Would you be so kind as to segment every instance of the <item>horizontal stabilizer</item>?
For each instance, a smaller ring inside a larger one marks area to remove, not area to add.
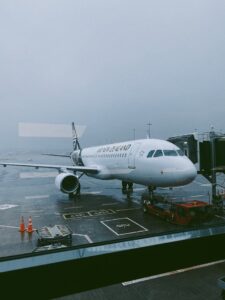
[[[44,153],[41,155],[50,156],[63,157],[71,158],[70,157],[70,155],[66,154],[68,155],[64,154],[54,154],[48,153]]]

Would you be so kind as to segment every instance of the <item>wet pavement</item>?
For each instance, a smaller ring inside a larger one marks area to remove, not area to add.
[[[0,257],[32,252],[36,250],[38,237],[37,231],[30,234],[26,232],[20,234],[19,229],[22,217],[24,218],[25,226],[27,228],[29,217],[31,217],[33,228],[39,230],[44,226],[52,226],[59,224],[68,226],[72,231],[72,245],[81,245],[89,243],[104,242],[115,240],[126,237],[134,237],[160,233],[171,231],[183,230],[184,227],[168,223],[156,217],[143,213],[142,206],[142,199],[148,194],[145,187],[138,185],[134,185],[133,192],[124,194],[121,189],[121,182],[116,180],[105,181],[99,180],[84,176],[81,179],[81,194],[78,198],[71,199],[65,194],[63,194],[55,188],[54,180],[56,173],[44,170],[34,170],[33,168],[1,167],[0,173]],[[157,189],[157,194],[162,196],[169,201],[196,200],[210,201],[210,186],[204,177],[199,176],[192,184],[185,186],[172,189]],[[221,223],[225,221],[224,216],[217,216],[210,223]],[[46,157],[41,157],[41,163],[49,162]],[[57,163],[65,164],[65,159],[57,159]],[[25,161],[27,155],[19,157],[19,161]]]

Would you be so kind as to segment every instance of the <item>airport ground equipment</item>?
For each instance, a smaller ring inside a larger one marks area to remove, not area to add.
[[[180,202],[172,203],[165,203],[156,201],[144,200],[143,207],[144,212],[148,212],[149,214],[157,216],[169,222],[176,224],[182,225],[186,225],[203,222],[209,220],[213,217],[213,206],[205,202],[197,200],[191,201]]]
[[[52,227],[46,226],[42,227],[41,229],[37,231],[39,237],[38,240],[38,246],[43,246],[53,244],[61,244],[69,246],[72,244],[72,232],[70,228],[68,226],[64,225],[56,225]]]

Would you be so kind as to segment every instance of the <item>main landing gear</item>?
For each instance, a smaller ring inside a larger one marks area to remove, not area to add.
[[[122,192],[125,194],[133,192],[133,183],[131,182],[122,181]]]

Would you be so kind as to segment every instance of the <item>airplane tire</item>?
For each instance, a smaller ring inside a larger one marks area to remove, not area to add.
[[[133,184],[134,183],[130,182],[128,184],[128,189],[133,189]]]

